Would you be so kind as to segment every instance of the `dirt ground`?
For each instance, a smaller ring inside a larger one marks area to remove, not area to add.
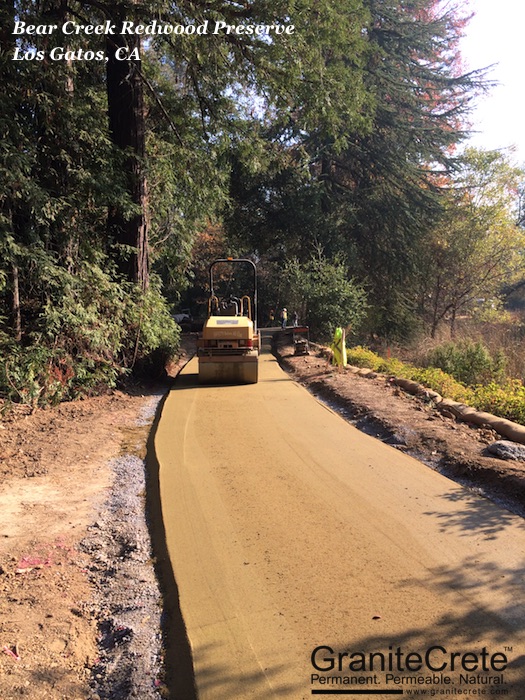
[[[161,671],[164,645],[162,634],[163,609],[145,513],[147,478],[146,444],[165,386],[132,394],[120,392],[33,412],[23,407],[3,417],[0,423],[0,672],[0,699],[9,700],[24,696],[36,700],[95,700],[156,699],[170,697]],[[293,376],[359,428],[415,456],[440,471],[521,514],[525,513],[525,463],[504,461],[483,455],[487,444],[498,438],[492,431],[473,428],[440,414],[430,402],[408,395],[388,381],[358,377],[345,370],[334,370],[326,360],[314,354],[296,358],[287,347],[280,349],[281,363]]]
[[[4,700],[20,697],[73,700],[134,697],[157,697],[162,688],[160,665],[160,596],[154,575],[144,508],[145,477],[144,454],[147,436],[161,393],[130,395],[119,392],[33,413],[19,411],[4,418],[0,426],[0,471],[3,477],[0,492],[0,697]],[[135,669],[142,666],[147,692],[130,696]],[[129,659],[148,647],[148,669]]]

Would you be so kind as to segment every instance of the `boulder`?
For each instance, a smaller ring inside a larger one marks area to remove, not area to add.
[[[519,461],[525,461],[525,445],[506,440],[500,440],[495,442],[494,442],[487,447],[485,451],[489,454],[497,457],[501,459]]]

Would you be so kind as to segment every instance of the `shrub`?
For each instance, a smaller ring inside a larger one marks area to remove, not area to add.
[[[359,367],[365,367],[378,371],[383,361],[381,357],[369,349],[362,346],[356,346],[352,348],[347,348],[347,359],[349,364]]]
[[[135,288],[130,295],[127,307],[126,318],[126,334],[122,349],[123,365],[137,372],[152,377],[157,377],[163,374],[167,363],[174,355],[179,347],[180,337],[180,328],[173,319],[170,313],[166,302],[161,293],[158,279],[153,279],[147,293],[142,293]]]
[[[505,374],[505,362],[503,353],[498,353],[494,359],[485,345],[481,342],[474,342],[466,340],[457,343],[449,342],[435,348],[426,354],[425,364],[432,367],[436,367],[451,375],[461,383],[472,386],[493,381],[501,381]]]
[[[298,310],[301,320],[308,324],[313,337],[323,340],[329,340],[338,326],[345,328],[351,326],[355,330],[362,323],[368,306],[365,293],[362,287],[349,277],[346,265],[341,261],[330,262],[321,254],[302,264],[297,260],[290,261],[286,266],[282,277],[286,281],[283,293],[288,302],[288,308]]]
[[[394,358],[384,359],[372,351],[361,346],[347,349],[348,363],[361,367],[368,367],[376,371],[392,375],[397,377],[416,381],[448,398],[466,403],[473,399],[473,391],[439,368],[418,368]]]
[[[525,425],[525,387],[521,381],[516,379],[507,379],[502,383],[491,381],[486,384],[473,387],[465,386],[451,375],[437,367],[429,367],[419,368],[402,362],[394,358],[385,360],[367,348],[359,346],[347,350],[348,362],[360,367],[368,367],[376,371],[388,373],[400,378],[411,379],[439,393],[444,397],[466,404],[472,407]]]
[[[377,371],[386,374],[394,376],[406,376],[408,379],[413,368],[412,367],[395,358],[391,358],[385,359],[381,358],[381,362],[378,367]]]
[[[177,352],[180,336],[180,329],[172,318],[160,291],[160,284],[154,278],[148,292],[142,293],[135,285],[115,279],[96,265],[82,264],[76,276],[56,267],[48,286],[48,301],[42,308],[36,328],[24,338],[23,344],[12,341],[5,333],[0,333],[0,396],[12,402],[43,406],[77,398],[82,395],[95,395],[115,387],[119,381],[132,372],[158,376],[164,371],[167,361]]]
[[[437,392],[444,397],[466,404],[471,404],[474,396],[473,391],[459,382],[453,377],[439,368],[415,368],[410,378]]]
[[[520,380],[508,380],[505,384],[501,385],[494,382],[484,386],[478,386],[475,390],[475,405],[478,409],[492,413],[500,417],[515,421],[525,425],[525,388]]]

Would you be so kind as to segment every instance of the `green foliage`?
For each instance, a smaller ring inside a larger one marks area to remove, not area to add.
[[[26,404],[32,406],[40,406],[53,405],[61,401],[74,399],[81,396],[98,394],[116,386],[117,381],[122,371],[108,360],[94,357],[75,357],[58,348],[38,344],[22,347],[13,343],[0,344],[0,396],[9,402]]]
[[[422,315],[429,324],[433,337],[442,321],[448,321],[452,337],[454,334],[457,314],[469,313],[483,319],[496,316],[501,308],[500,293],[504,285],[510,286],[522,278],[524,269],[523,254],[524,239],[523,232],[516,224],[515,197],[521,171],[514,166],[506,155],[498,151],[482,151],[470,148],[465,151],[458,164],[457,172],[450,178],[448,190],[442,196],[443,207],[441,215],[430,229],[426,248],[421,251],[420,264],[419,293]],[[490,300],[483,308],[480,303],[480,299]]]
[[[436,367],[421,368],[402,362],[395,358],[383,358],[367,348],[359,346],[347,350],[348,363],[360,367],[368,367],[378,372],[393,376],[418,382],[439,393],[443,396],[462,402],[469,402],[472,398],[473,394],[471,390],[449,374]]]
[[[144,293],[118,276],[114,267],[125,246],[114,245],[107,232],[108,216],[117,209],[128,221],[140,215],[125,175],[130,158],[112,145],[108,124],[108,105],[103,63],[95,61],[11,61],[15,38],[6,31],[0,37],[0,62],[4,79],[0,125],[3,140],[0,161],[0,395],[6,399],[42,405],[106,390],[135,370],[161,373],[165,360],[177,346],[179,335],[156,280]],[[152,147],[152,191],[159,203],[153,220],[155,245],[161,236],[168,238],[165,223],[172,215],[165,200],[196,200],[181,188],[174,194],[166,159],[176,160],[176,154],[159,140],[156,153]],[[91,11],[74,0],[69,9],[50,3],[43,20],[39,3],[14,1],[8,4],[12,14],[2,26],[11,26],[16,16],[31,24],[63,22],[70,12],[88,16]],[[59,30],[51,36],[18,37],[17,44],[47,51],[64,38]],[[188,221],[181,236],[169,235],[169,243],[175,246],[190,234],[193,210],[187,205],[172,227]],[[103,37],[69,36],[67,49],[103,47]],[[133,246],[127,246],[126,257],[134,252]]]
[[[125,328],[125,338],[120,350],[123,366],[129,369],[138,369],[140,373],[157,378],[163,375],[168,360],[172,359],[178,349],[180,340],[180,327],[176,324],[171,315],[167,304],[161,292],[160,281],[156,278],[152,278],[150,286],[146,292],[141,292],[136,286],[132,289],[126,305]]]
[[[59,402],[63,397],[62,384],[58,374],[62,370],[60,353],[41,346],[34,346],[23,349],[13,343],[6,342],[0,345],[0,389],[3,397],[12,402],[26,404],[30,406],[52,404]]]
[[[505,361],[502,353],[498,353],[496,357],[492,357],[488,349],[480,342],[467,341],[449,342],[432,349],[425,357],[426,364],[430,366],[440,368],[462,383],[471,386],[487,383],[493,381],[501,381],[505,374]]]
[[[245,141],[234,144],[229,155],[231,165],[230,182],[231,205],[226,209],[224,221],[230,240],[243,250],[256,250],[261,255],[269,254],[271,258],[281,260],[297,258],[303,263],[310,257],[313,245],[318,238],[323,240],[323,245],[328,245],[330,222],[320,219],[320,203],[323,187],[312,181],[305,159],[306,155],[302,149],[292,150],[271,141],[273,132],[254,125],[244,127],[251,146],[249,150]]]
[[[160,35],[143,42],[140,76],[131,63],[121,64],[117,76],[114,61],[11,61],[16,37],[6,31],[0,35],[0,57],[3,79],[0,167],[0,393],[9,399],[37,403],[53,402],[113,386],[125,372],[158,370],[177,345],[179,335],[162,294],[176,304],[192,275],[199,282],[191,259],[197,232],[225,215],[228,234],[223,247],[261,258],[262,289],[277,302],[297,311],[319,337],[329,338],[337,325],[360,327],[372,294],[371,329],[405,334],[414,324],[417,269],[429,224],[440,208],[431,163],[447,169],[449,148],[461,137],[459,120],[476,79],[458,75],[454,49],[460,27],[453,12],[441,14],[433,0],[385,3],[374,0],[272,0],[264,3],[145,3],[38,3],[33,0],[14,0],[1,10],[4,27],[12,26],[15,16],[34,24],[82,18],[95,24],[125,18],[149,22],[154,16],[175,24],[220,19],[230,23],[296,23],[296,32],[270,41],[255,35],[214,34],[186,36],[180,41]],[[17,37],[19,46],[48,51],[64,38],[59,31],[50,36]],[[68,49],[104,48],[104,37],[80,34],[68,37]],[[147,286],[149,264],[163,279]],[[139,290],[126,279],[143,282]],[[325,253],[311,258],[315,248]]]
[[[371,303],[373,330],[383,335],[400,337],[409,335],[416,325],[418,273],[428,231],[440,213],[442,192],[436,173],[436,164],[441,173],[449,172],[453,165],[450,146],[462,139],[460,117],[468,111],[469,100],[482,83],[480,73],[461,74],[454,49],[464,27],[458,13],[428,0],[418,0],[408,3],[365,0],[370,12],[370,23],[367,29],[369,48],[366,70],[366,85],[374,97],[375,107],[372,129],[349,139],[347,147],[340,154],[333,154],[326,143],[318,168],[326,189],[324,208],[341,221],[340,245],[346,247],[350,240],[355,254],[351,259],[353,275],[366,282]]]
[[[395,358],[384,358],[365,347],[357,346],[346,350],[349,364],[361,367],[368,367],[377,372],[418,382],[451,399],[467,403],[472,397],[472,392],[460,382],[442,370],[435,367],[421,368],[405,363]]]
[[[352,13],[320,4],[319,15],[334,17],[334,26],[344,29],[347,18],[362,20],[359,43],[353,33],[351,42],[340,52],[341,34],[335,29],[336,50],[324,48],[326,26],[319,27],[316,10],[307,30],[312,34],[312,54],[318,53],[318,73],[327,79],[328,95],[332,76],[353,66],[355,94],[352,102],[347,92],[344,101],[354,109],[339,109],[340,103],[333,100],[327,108],[317,107],[317,122],[312,121],[310,108],[328,97],[324,87],[318,95],[305,80],[306,95],[303,91],[291,118],[287,111],[245,128],[252,138],[267,143],[266,148],[248,149],[243,141],[232,150],[231,204],[226,223],[236,242],[247,242],[248,248],[279,262],[297,257],[302,264],[308,261],[312,248],[319,244],[330,261],[343,254],[353,278],[366,288],[370,304],[368,324],[370,331],[391,337],[409,337],[418,326],[420,262],[427,248],[427,235],[441,213],[443,176],[455,166],[451,147],[465,137],[460,118],[467,114],[472,96],[484,85],[482,71],[461,75],[456,46],[465,24],[457,12],[428,0],[407,3],[364,0],[363,6]],[[361,121],[354,113],[360,99],[363,107]]]
[[[47,300],[42,310],[39,322],[40,330],[32,335],[37,339],[61,348],[68,354],[72,356],[96,358],[107,358],[115,356],[122,342],[126,301],[125,288],[114,280],[98,266],[82,262],[74,276],[59,266],[47,267],[41,274],[41,281],[45,283]]]
[[[347,360],[350,365],[363,368],[369,368],[375,371],[379,371],[379,369],[383,364],[383,359],[373,351],[363,346],[356,346],[351,348],[347,348]]]
[[[376,371],[415,381],[437,392],[444,397],[470,406],[478,410],[484,411],[525,425],[525,387],[521,381],[516,379],[505,379],[500,383],[492,381],[474,386],[466,386],[450,374],[438,367],[419,368],[402,362],[396,359],[384,359],[369,349],[359,346],[347,349],[348,364],[362,367],[368,367]],[[487,356],[482,348],[475,348],[474,343],[468,352],[459,354],[459,359],[454,358],[456,368],[463,369],[466,361],[470,373],[473,365],[478,366],[481,357],[481,364],[486,370]],[[489,363],[489,366],[497,368],[498,362]],[[448,352],[444,354],[448,358],[452,355]]]
[[[475,406],[475,395],[471,388],[465,386],[449,374],[438,368],[430,367],[428,368],[414,368],[409,374],[409,378],[437,392],[444,397],[463,403]]]
[[[181,331],[173,321],[156,279],[146,292],[140,292],[137,286],[112,277],[96,265],[83,263],[74,275],[57,266],[46,266],[46,271],[39,276],[40,282],[45,282],[47,301],[43,307],[34,331],[26,337],[23,345],[13,341],[5,334],[0,335],[0,395],[9,401],[42,406],[102,392],[114,387],[132,371],[146,372],[150,375],[160,376],[164,370],[167,360],[176,353]]]
[[[484,386],[478,386],[475,390],[475,405],[479,409],[493,414],[525,425],[525,387],[521,381],[517,380],[509,380],[502,384],[492,382]]]
[[[326,340],[332,336],[335,328],[339,326],[357,328],[362,321],[366,310],[366,296],[363,289],[349,278],[346,266],[341,262],[330,263],[321,254],[302,265],[298,260],[292,260],[286,266],[282,274],[284,282],[283,293],[289,312],[296,310],[302,322],[308,324],[314,337]]]
[[[474,322],[485,324],[505,324],[512,325],[513,321],[513,316],[511,312],[506,309],[503,299],[496,297],[495,298],[484,300],[480,303],[474,305],[470,312],[470,316]]]

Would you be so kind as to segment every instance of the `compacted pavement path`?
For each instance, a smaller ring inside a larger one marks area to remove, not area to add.
[[[525,530],[523,520],[460,486],[399,451],[357,430],[284,374],[272,354],[261,355],[259,384],[239,386],[197,386],[197,360],[191,360],[178,378],[163,407],[154,442],[159,468],[161,505],[169,555],[180,598],[180,606],[192,652],[197,697],[212,700],[327,697],[338,694],[387,698],[400,696],[525,698]]]

